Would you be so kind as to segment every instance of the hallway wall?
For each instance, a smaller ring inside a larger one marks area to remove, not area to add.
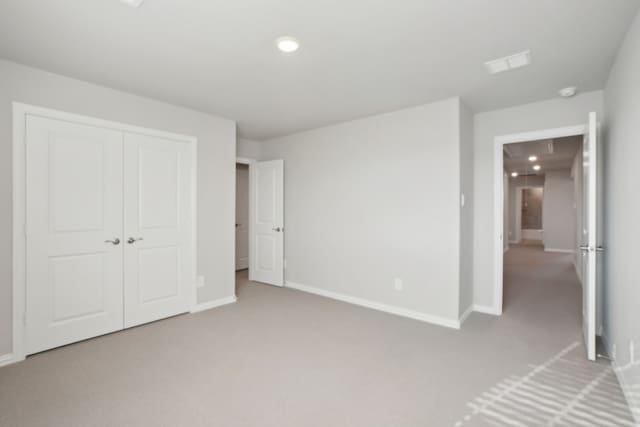
[[[569,169],[565,170],[551,171],[546,172],[545,176],[543,209],[544,241],[545,250],[550,251],[574,252],[575,248],[575,232],[576,220],[574,206],[574,183]]]
[[[618,368],[618,374],[637,421],[640,423],[640,329],[640,269],[638,243],[640,236],[640,200],[638,196],[637,173],[640,154],[640,132],[638,126],[640,122],[640,38],[640,15],[637,15],[615,62],[607,84],[605,93],[606,117],[604,137],[605,218],[604,243],[605,278],[604,285],[604,334],[605,340]]]

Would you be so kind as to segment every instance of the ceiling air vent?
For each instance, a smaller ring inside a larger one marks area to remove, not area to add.
[[[485,65],[487,69],[491,74],[495,74],[526,66],[531,63],[531,54],[530,49],[519,53],[501,58],[486,62]]]

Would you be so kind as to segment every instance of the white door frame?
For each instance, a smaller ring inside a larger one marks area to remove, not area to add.
[[[515,195],[515,205],[514,205],[516,209],[515,214],[515,222],[514,226],[515,236],[514,242],[520,243],[522,239],[522,223],[522,211],[521,207],[522,203],[522,190],[526,189],[530,189],[543,188],[543,186],[537,185],[527,185],[523,186],[519,186],[515,187],[516,192]]]
[[[13,204],[12,279],[12,307],[13,311],[12,322],[12,362],[17,362],[25,359],[25,355],[26,287],[26,156],[25,143],[26,119],[28,115],[48,118],[121,131],[183,141],[190,144],[192,159],[191,189],[193,271],[192,286],[190,301],[191,307],[195,307],[197,300],[196,286],[197,260],[197,138],[189,136],[152,129],[81,115],[61,111],[17,102],[12,102],[13,116],[13,173],[12,200]]]
[[[493,250],[494,254],[494,271],[493,278],[494,288],[493,307],[492,314],[501,315],[503,310],[503,265],[504,249],[503,245],[504,219],[504,186],[503,182],[504,174],[503,151],[504,145],[508,144],[572,136],[583,135],[588,132],[588,124],[582,124],[565,127],[548,129],[498,136],[494,138],[494,246]]]
[[[252,236],[253,221],[252,221],[254,209],[254,192],[253,175],[255,172],[255,164],[257,160],[245,157],[236,157],[236,164],[244,164],[248,166],[249,172],[249,215],[248,234],[249,238],[248,271],[249,280],[252,280],[252,270],[253,270],[251,261],[252,257],[252,246],[253,244],[251,236]],[[235,255],[235,246],[236,242],[234,237],[234,257]]]

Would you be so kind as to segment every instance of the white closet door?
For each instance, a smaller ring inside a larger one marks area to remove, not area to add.
[[[180,141],[126,132],[124,139],[124,250],[125,328],[189,311],[195,277],[193,262],[192,235],[191,157],[189,144]]]
[[[26,260],[28,268],[26,287],[26,355],[121,329],[123,324],[122,263],[122,132],[28,115],[25,128],[26,159]]]

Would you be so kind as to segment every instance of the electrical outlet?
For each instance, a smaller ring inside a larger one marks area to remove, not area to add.
[[[395,278],[394,281],[394,287],[396,291],[402,291],[403,289],[403,283],[401,279],[399,278]]]
[[[197,276],[196,283],[196,285],[198,288],[206,286],[205,285],[205,281],[204,276]]]

